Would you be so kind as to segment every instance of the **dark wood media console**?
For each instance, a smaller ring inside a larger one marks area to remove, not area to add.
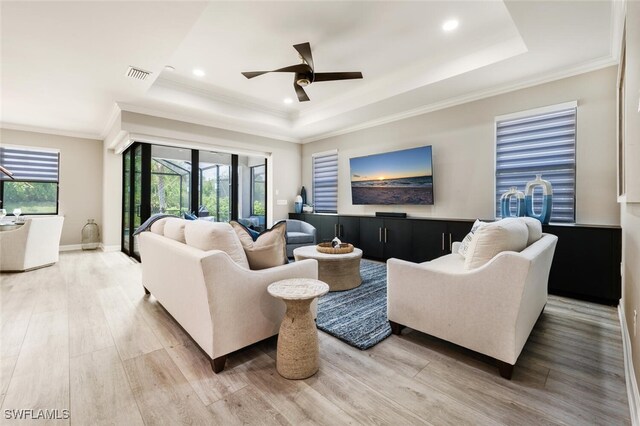
[[[451,252],[451,243],[462,240],[469,231],[474,220],[417,218],[396,218],[348,215],[291,213],[288,217],[308,222],[316,228],[319,242],[332,240],[335,236],[363,250],[363,257],[378,260],[386,260],[392,257],[415,262],[422,262],[434,259]],[[549,280],[549,293],[611,305],[617,305],[621,296],[621,228],[616,226],[558,225],[543,225],[543,231],[559,236]]]

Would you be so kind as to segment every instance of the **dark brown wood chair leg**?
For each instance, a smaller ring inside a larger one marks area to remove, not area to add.
[[[215,374],[222,372],[225,366],[225,365],[227,357],[226,355],[211,360],[211,365],[213,370]]]
[[[499,360],[497,361],[500,374],[502,377],[508,380],[511,380],[513,372],[514,367],[515,366]]]
[[[143,287],[144,291],[146,295],[150,295],[151,294],[149,290],[144,286]]]
[[[403,328],[405,328],[406,327],[402,325],[394,322],[393,321],[389,321],[391,327],[392,333],[392,334],[399,335],[400,335]]]

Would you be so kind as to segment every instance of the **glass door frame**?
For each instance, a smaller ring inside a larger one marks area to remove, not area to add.
[[[135,142],[122,153],[122,193],[121,216],[121,251],[139,261],[141,260],[135,249],[135,239],[133,234],[137,228],[134,226],[137,209],[139,208],[139,219],[141,224],[151,216],[151,179],[152,143]],[[191,169],[190,202],[189,210],[197,215],[200,200],[199,149],[191,149],[191,159],[192,165]],[[238,220],[239,183],[238,174],[238,154],[231,154],[231,169],[229,178],[231,187],[230,200],[230,220]],[[139,146],[141,150],[140,181],[140,205],[136,205],[135,200],[136,186],[135,151]],[[129,153],[129,194],[126,193],[125,176],[127,153]],[[127,213],[129,221],[128,249],[125,248],[125,217]],[[127,198],[129,202],[129,212],[125,212],[124,205]],[[265,177],[265,192],[266,190],[266,175]]]
[[[121,230],[121,251],[140,262],[140,257],[135,248],[135,238],[133,235],[136,229],[135,224],[136,215],[138,216],[141,224],[150,217],[151,203],[151,144],[135,142],[122,153],[123,162],[122,181],[122,207]],[[140,204],[136,205],[135,199],[136,187],[136,176],[138,172],[136,169],[136,157],[135,152],[138,146],[141,150],[140,179]],[[129,194],[126,193],[125,176],[127,153],[129,153]],[[125,248],[125,214],[128,214],[129,231],[128,238],[128,249]],[[124,208],[126,196],[128,197],[129,205],[129,212],[125,212]],[[139,208],[139,214],[136,213]]]

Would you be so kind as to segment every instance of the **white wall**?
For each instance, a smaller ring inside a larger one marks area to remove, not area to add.
[[[94,219],[102,229],[102,141],[47,134],[4,129],[0,129],[0,140],[3,145],[17,145],[58,149],[60,153],[59,202],[59,214],[65,216],[61,240],[61,246],[81,244],[81,231],[88,219]]]
[[[640,8],[640,2],[627,1],[626,45],[625,124],[625,139],[627,144],[626,157],[626,168],[627,191],[626,196],[621,203],[621,214],[623,249],[622,257],[623,265],[623,288],[622,305],[624,309],[631,341],[632,358],[637,380],[640,384],[640,335],[634,335],[633,314],[634,310],[640,311],[640,156]]]
[[[102,195],[102,215],[103,219],[102,236],[102,242],[104,250],[120,250],[121,246],[122,204],[122,156],[116,154],[111,150],[107,149],[107,142],[105,141],[101,148],[103,152],[103,161],[101,171],[104,185]]]
[[[576,211],[578,223],[619,225],[620,219],[619,207],[616,203],[616,67],[605,69],[441,110],[399,121],[307,144],[302,148],[302,183],[308,190],[311,198],[311,157],[313,153],[337,148],[339,153],[339,189],[338,212],[344,214],[373,214],[377,211],[401,211],[413,216],[452,218],[494,218],[494,176],[495,116],[576,100],[578,104],[577,143],[577,192]],[[351,204],[349,158],[424,145],[433,145],[435,206],[355,206]]]

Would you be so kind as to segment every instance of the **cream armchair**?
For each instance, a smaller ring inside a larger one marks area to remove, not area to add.
[[[547,301],[547,284],[557,239],[555,235],[543,234],[541,238],[520,252],[506,251],[499,253],[483,266],[469,270],[464,269],[465,258],[457,253],[458,244],[454,246],[454,253],[431,261],[419,264],[396,259],[388,259],[388,316],[394,333],[399,334],[403,325],[492,357],[497,360],[501,376],[510,378],[515,364],[530,333]]]
[[[17,229],[0,232],[0,271],[25,271],[41,267],[48,266],[57,262],[59,258],[59,247],[64,218],[63,216],[28,217],[24,224]]]

